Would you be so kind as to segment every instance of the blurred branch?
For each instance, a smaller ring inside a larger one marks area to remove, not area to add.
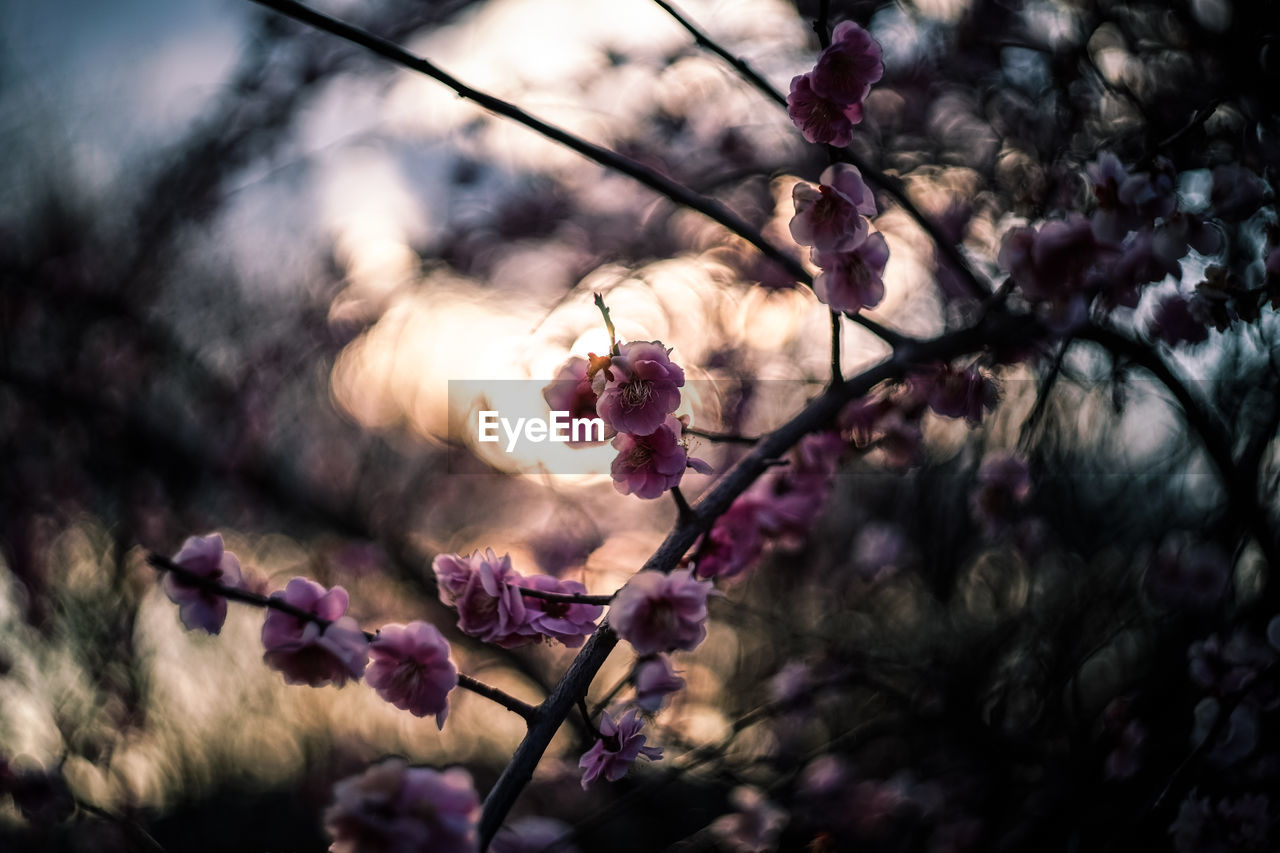
[[[759,436],[749,436],[733,433],[710,431],[691,427],[684,430],[686,434],[703,438],[715,442],[730,443],[748,445],[752,445],[761,440]]]
[[[1268,565],[1263,591],[1257,604],[1272,611],[1276,610],[1276,600],[1280,595],[1280,585],[1274,581],[1275,572],[1280,568],[1280,557],[1271,527],[1257,494],[1257,468],[1247,470],[1235,464],[1226,427],[1198,400],[1153,349],[1112,329],[1094,324],[1077,332],[1077,338],[1095,342],[1112,353],[1146,369],[1173,394],[1190,426],[1200,439],[1222,480],[1231,507],[1258,544]]]
[[[802,283],[811,285],[811,277],[796,260],[772,244],[758,231],[719,202],[701,195],[646,166],[609,149],[588,141],[533,116],[513,104],[469,86],[423,58],[409,52],[394,43],[361,29],[323,14],[293,0],[251,0],[306,24],[359,45],[399,65],[430,77],[451,89],[460,97],[521,125],[576,152],[598,164],[626,175],[673,201],[703,214],[745,239]]]
[[[266,596],[239,588],[225,585],[190,571],[168,558],[155,553],[149,553],[145,561],[160,572],[169,572],[181,578],[184,583],[237,602],[260,608],[279,611],[301,621],[316,624],[324,631],[335,622],[309,611],[299,608],[275,596]],[[458,686],[491,700],[520,716],[528,722],[532,721],[536,714],[535,708],[495,687],[486,684],[472,677],[458,673]],[[371,642],[378,637],[376,632],[363,631],[365,638]]]

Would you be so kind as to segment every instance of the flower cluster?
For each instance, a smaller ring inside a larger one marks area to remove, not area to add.
[[[684,433],[688,420],[675,417],[685,379],[683,369],[670,360],[670,350],[657,341],[634,341],[615,346],[608,356],[591,355],[589,360],[574,355],[558,372],[557,378],[544,388],[543,395],[551,409],[569,411],[573,417],[597,416],[604,422],[607,435],[613,435],[612,447],[618,451],[610,470],[618,492],[652,500],[679,485],[687,468],[706,474],[712,470],[705,462],[688,456]]]
[[[852,313],[878,305],[884,297],[883,273],[889,256],[888,246],[882,234],[869,232],[868,216],[875,216],[877,210],[873,194],[864,182],[858,169],[846,164],[835,164],[823,171],[817,187],[801,182],[796,183],[792,194],[795,214],[790,223],[791,234],[798,244],[811,247],[810,259],[821,269],[814,282],[814,290],[820,301],[836,311]]]
[[[807,534],[825,503],[840,458],[849,445],[837,432],[822,432],[805,436],[789,456],[788,464],[770,469],[746,490],[714,524],[709,533],[692,548],[695,574],[705,578],[730,578],[740,574],[755,563],[768,544],[794,545]]]
[[[440,554],[432,561],[441,601],[456,608],[459,615],[458,626],[464,633],[504,648],[514,648],[547,639],[556,640],[569,647],[579,647],[593,631],[603,608],[597,605],[547,600],[521,594],[521,588],[568,595],[586,593],[585,586],[575,581],[561,580],[548,575],[522,576],[513,569],[509,555],[498,558],[491,548],[482,553],[478,551],[468,557],[452,554]]]
[[[788,114],[808,142],[845,147],[852,141],[852,128],[863,120],[863,105],[872,85],[880,80],[884,71],[881,46],[861,26],[846,20],[835,27],[830,45],[822,51],[813,69],[792,79],[787,100]]]

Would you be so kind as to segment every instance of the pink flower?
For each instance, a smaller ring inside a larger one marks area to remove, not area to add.
[[[618,452],[610,468],[616,490],[623,494],[633,494],[642,499],[656,499],[668,490],[679,484],[686,468],[693,468],[701,473],[710,473],[711,469],[704,461],[688,457],[682,438],[683,424],[673,416],[667,415],[663,424],[648,435],[636,435],[620,431],[611,444]]]
[[[162,587],[171,601],[179,606],[180,620],[188,630],[202,629],[210,634],[218,634],[226,619],[227,603],[224,597],[199,587],[173,572],[166,572],[162,580]],[[172,561],[186,570],[206,580],[230,587],[239,587],[242,581],[241,567],[237,557],[233,553],[224,551],[223,540],[219,533],[201,537],[189,537]]]
[[[974,518],[981,522],[989,534],[993,535],[1005,529],[1013,520],[1019,508],[1028,501],[1031,490],[1031,483],[1028,469],[1024,460],[1016,454],[995,452],[990,454],[984,459],[978,474],[979,486],[971,496],[970,505]]]
[[[874,308],[884,299],[883,273],[889,256],[888,244],[880,232],[872,234],[853,250],[845,252],[820,253],[815,250],[811,259],[821,270],[814,282],[814,291],[818,299],[833,310],[853,314],[865,308]]]
[[[600,738],[580,759],[579,766],[586,769],[581,781],[583,789],[602,775],[609,781],[616,781],[624,776],[636,758],[642,756],[650,760],[661,760],[662,748],[644,746],[646,739],[640,732],[644,725],[637,710],[631,709],[616,723],[607,711],[602,713],[600,725]]]
[[[497,558],[491,548],[482,556],[477,552],[465,561],[453,554],[443,558],[438,556],[433,564],[439,581],[442,602],[456,606],[459,615],[458,628],[469,635],[504,648],[513,648],[533,642],[536,633],[529,627],[524,598],[512,584],[522,578],[512,567],[509,555]]]
[[[790,85],[790,92],[787,98],[788,114],[808,142],[844,147],[851,143],[853,127],[863,120],[863,103],[842,104],[820,96],[813,90],[811,72],[793,78]]]
[[[366,674],[366,682],[377,691],[378,695],[396,707],[419,717],[435,715],[438,727],[442,727],[448,714],[447,696],[458,683],[457,669],[449,658],[449,645],[436,627],[420,620],[407,625],[393,624],[384,626],[369,646],[372,660]]]
[[[567,647],[574,648],[581,646],[587,637],[593,633],[603,608],[597,605],[551,601],[529,596],[523,596],[528,629],[538,636],[558,640]],[[511,582],[519,587],[566,594],[584,594],[588,591],[582,583],[569,580],[559,580],[546,574],[517,578]]]
[[[697,557],[694,571],[700,578],[731,578],[745,571],[761,554],[764,544],[758,516],[759,502],[748,495],[744,495],[735,500],[728,510],[717,519],[706,536],[709,541],[698,540],[692,550]]]
[[[632,678],[635,689],[635,704],[645,711],[656,712],[664,704],[666,697],[683,689],[686,681],[677,675],[671,665],[669,658],[663,655],[657,655],[639,660],[633,671]]]
[[[1015,228],[1006,234],[998,258],[999,265],[1013,276],[1015,282],[1028,299],[1063,304],[1076,296],[1084,289],[1087,272],[1097,260],[1099,248],[1089,222],[1079,215],[1073,215],[1067,219],[1047,221],[1037,230],[1027,227]]]
[[[579,848],[568,841],[559,840],[571,836],[573,832],[572,826],[553,818],[531,816],[520,818],[503,827],[495,837],[490,848],[491,853],[578,853]]]
[[[868,221],[863,217],[876,215],[876,206],[873,194],[863,181],[860,173],[855,167],[841,163],[828,167],[822,174],[817,188],[800,181],[793,187],[792,196],[796,213],[790,222],[791,234],[798,244],[812,246],[819,253],[846,252],[854,250],[868,237]]]
[[[480,809],[480,802],[470,775],[459,767],[440,772],[429,768],[409,767],[403,759],[391,758],[372,766],[360,775],[342,780],[334,787],[335,801],[324,813],[325,830],[334,838],[331,853],[412,853],[429,850],[433,853],[476,853],[478,842],[476,824]]]
[[[1226,551],[1216,544],[1197,542],[1186,532],[1176,532],[1167,536],[1151,559],[1143,579],[1144,590],[1152,600],[1167,607],[1202,610],[1214,607],[1226,592],[1231,570],[1231,560]]]
[[[689,570],[680,570],[667,574],[653,570],[645,570],[634,575],[618,594],[611,607],[610,619],[615,630],[641,655],[695,648],[706,637],[707,597],[713,592],[712,583],[695,579]]]
[[[289,581],[284,591],[273,594],[272,598],[313,614],[329,623],[324,627],[312,621],[304,621],[278,610],[269,610],[262,631],[262,641],[266,649],[264,660],[270,666],[282,672],[287,683],[320,686],[331,683],[341,687],[350,679],[359,679],[367,666],[369,643],[353,618],[345,616],[348,604],[348,593],[339,585],[327,591],[319,584],[302,577],[295,577]]]
[[[834,28],[831,44],[819,55],[811,76],[811,84],[814,92],[819,96],[840,104],[857,104],[866,98],[872,85],[882,78],[884,70],[881,47],[864,28],[851,21],[844,21]]]
[[[754,503],[756,522],[765,535],[792,544],[806,535],[825,504],[830,481],[847,446],[843,438],[835,431],[810,434],[802,439],[789,457],[790,465],[774,467],[761,477],[744,493],[743,498]]]
[[[735,809],[734,813],[717,818],[710,826],[712,833],[726,849],[735,853],[767,853],[774,850],[782,830],[788,819],[787,813],[770,802],[758,789],[747,786],[739,786],[730,793],[730,800]]]
[[[597,413],[607,426],[619,432],[640,436],[648,435],[659,429],[680,404],[680,390],[685,380],[683,369],[670,360],[669,350],[657,342],[640,341],[622,344],[618,354],[610,357],[608,366],[598,371],[593,378],[593,388],[599,394]]]
[[[555,378],[543,390],[543,396],[551,411],[567,411],[571,419],[594,418],[597,413],[598,396],[588,375],[589,360],[578,356],[572,356],[559,370]],[[586,446],[597,442],[569,441],[570,446]],[[606,427],[606,439],[614,433],[613,428]]]
[[[940,364],[913,374],[908,380],[914,391],[926,400],[929,407],[940,416],[954,418],[964,418],[972,427],[980,424],[985,412],[995,407],[999,396],[997,387],[989,378],[976,368],[957,368],[947,364]]]

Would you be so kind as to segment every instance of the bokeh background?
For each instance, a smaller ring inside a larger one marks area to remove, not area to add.
[[[504,461],[466,444],[448,381],[549,380],[564,358],[608,346],[591,294],[604,292],[623,339],[664,341],[702,391],[688,406],[697,427],[755,435],[782,421],[826,374],[828,311],[725,229],[387,62],[245,2],[5,3],[0,19],[0,758],[22,772],[49,774],[47,816],[0,804],[0,847],[17,850],[324,850],[320,817],[335,781],[385,754],[469,767],[484,793],[522,733],[515,715],[459,691],[445,729],[396,711],[365,687],[291,689],[261,663],[261,612],[235,606],[220,637],[184,633],[144,554],[173,553],[188,534],[220,531],[263,592],[299,574],[346,587],[364,626],[427,617],[449,634],[460,669],[538,702],[573,654],[547,645],[502,652],[462,637],[435,596],[431,557],[491,546],[521,567],[581,578],[594,593],[616,590],[662,539],[676,508],[617,495],[605,474],[551,475],[536,457]],[[731,789],[750,783],[793,805],[783,849],[1098,849],[1101,842],[1166,845],[1180,796],[1150,804],[1185,754],[1195,690],[1185,683],[1186,647],[1231,606],[1189,620],[1160,610],[1142,590],[1150,555],[1176,530],[1230,553],[1233,603],[1258,588],[1259,556],[1240,542],[1217,479],[1162,388],[1087,345],[1049,371],[1049,359],[1004,370],[1001,403],[980,429],[929,419],[926,460],[903,473],[874,453],[849,460],[811,537],[779,548],[713,607],[710,640],[676,662],[690,686],[653,724],[668,757],[610,788],[581,792],[575,761],[587,743],[572,724],[563,729],[516,813],[552,815],[579,827],[582,850],[718,849],[708,824],[727,810]],[[1271,182],[1279,155],[1277,15],[1270,3],[929,0],[832,3],[831,20],[856,19],[884,45],[886,69],[853,144],[864,159],[901,179],[922,210],[951,223],[978,273],[1000,281],[995,255],[1008,227],[1089,203],[1081,166],[1108,150],[1133,163],[1207,107],[1209,116],[1167,146],[1184,206],[1219,212],[1230,253],[1183,260],[1185,285],[1219,262],[1256,281],[1274,186],[1234,207],[1214,169],[1233,165]],[[647,0],[330,0],[317,7],[404,44],[462,79],[720,200],[785,246],[795,180],[815,180],[828,161],[779,111]],[[1271,315],[1173,360],[1249,451],[1272,499],[1278,375]],[[781,90],[814,62],[816,2],[688,0],[680,8]],[[912,335],[936,335],[973,315],[940,278],[929,238],[883,197],[876,223],[892,249],[878,320]],[[1037,489],[1017,535],[992,540],[969,514],[977,464],[993,448],[1018,448],[1032,458]],[[1104,782],[1118,698],[1170,754],[1144,757],[1135,781]],[[826,755],[862,785],[831,810],[855,815],[852,825],[826,826],[805,772]],[[848,373],[885,356],[883,344],[849,327],[843,349]],[[734,723],[799,684],[814,698]],[[742,448],[698,441],[695,452],[723,470]],[[601,698],[631,667],[618,651],[592,691]],[[1152,298],[1118,322],[1145,329]],[[711,479],[690,474],[685,491],[695,496]]]

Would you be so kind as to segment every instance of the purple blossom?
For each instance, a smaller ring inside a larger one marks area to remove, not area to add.
[[[1190,301],[1180,294],[1171,294],[1162,299],[1156,308],[1148,328],[1150,334],[1173,348],[1181,344],[1199,344],[1207,340],[1209,335],[1207,326],[1192,310]]]
[[[475,853],[479,844],[476,826],[480,803],[470,775],[459,767],[440,772],[429,768],[409,767],[403,759],[391,758],[370,767],[362,774],[339,781],[334,788],[335,801],[324,813],[325,830],[334,838],[331,853],[416,853],[427,850],[437,853]]]
[[[656,655],[640,659],[632,672],[632,680],[635,690],[634,703],[644,711],[655,712],[660,709],[668,696],[683,689],[686,681],[677,675],[673,669],[669,658],[664,655]]]
[[[1053,303],[1061,307],[1083,293],[1086,283],[1086,274],[1098,259],[1099,245],[1087,220],[1076,213],[1065,219],[1047,221],[1038,230],[1028,227],[1015,228],[1006,234],[997,259],[1001,268],[1008,271],[1021,291],[1029,300]]]
[[[765,853],[775,850],[780,835],[788,819],[787,813],[769,801],[758,789],[747,786],[739,786],[730,793],[730,801],[734,807],[734,813],[719,817],[710,826],[712,832],[724,848],[735,853]]]
[[[600,737],[580,759],[579,767],[586,768],[582,778],[582,789],[587,789],[590,783],[602,776],[609,781],[616,781],[624,776],[633,762],[642,756],[650,760],[661,760],[662,748],[644,746],[646,739],[640,732],[644,725],[637,709],[632,709],[615,722],[609,712],[602,712],[599,728]]]
[[[851,21],[843,21],[833,29],[831,43],[819,56],[811,75],[811,87],[817,95],[839,104],[854,104],[862,102],[867,96],[873,84],[882,78],[884,70],[881,47],[864,28]]]
[[[813,90],[812,72],[793,77],[787,99],[788,114],[807,142],[845,147],[852,141],[853,127],[861,122],[863,117],[863,106],[861,102],[842,104],[819,95]]]
[[[550,410],[568,412],[571,419],[589,419],[597,416],[598,393],[592,387],[591,378],[588,374],[589,361],[581,356],[572,356],[565,364],[560,367],[555,378],[543,389],[543,396]],[[569,442],[570,446],[587,446],[598,443],[579,440]],[[611,437],[615,431],[606,425],[605,438]]]
[[[796,213],[790,222],[790,232],[798,244],[812,247],[818,252],[824,253],[853,251],[868,237],[868,223],[865,217],[875,215],[876,211],[874,196],[855,167],[840,163],[828,167],[822,174],[817,188],[800,181],[793,187],[792,196]],[[887,247],[884,252],[887,259]]]
[[[711,583],[695,579],[689,570],[679,570],[666,574],[653,570],[645,570],[635,574],[618,593],[611,606],[610,620],[618,635],[628,641],[639,655],[677,650],[692,650],[706,637],[707,597],[714,592]]]
[[[874,308],[883,300],[885,293],[883,275],[889,255],[887,243],[880,231],[870,235],[853,250],[840,252],[813,252],[812,260],[821,269],[814,282],[814,291],[818,299],[833,310],[853,314],[865,308]]]
[[[442,602],[456,607],[459,615],[458,628],[469,635],[504,648],[514,648],[534,641],[537,633],[529,627],[524,598],[512,584],[521,578],[512,567],[509,554],[498,558],[491,548],[482,555],[476,551],[468,559],[455,555],[438,555],[433,563]]]
[[[447,696],[458,683],[457,669],[449,658],[450,646],[436,627],[420,620],[407,625],[391,624],[383,627],[370,645],[371,662],[366,673],[366,681],[387,702],[418,717],[435,715],[438,727],[442,728],[448,714]]]
[[[973,516],[983,525],[989,535],[994,535],[1006,529],[1029,498],[1031,490],[1031,482],[1026,462],[1018,455],[1013,453],[993,452],[984,459],[978,474],[979,486],[971,495],[970,505]]]
[[[524,595],[524,607],[528,630],[542,638],[554,639],[571,648],[578,648],[593,631],[604,608],[598,605],[551,601]],[[526,577],[518,577],[510,582],[519,587],[564,594],[584,594],[588,591],[582,583],[570,580],[559,580],[548,575],[534,575]]]
[[[964,418],[972,427],[980,424],[986,411],[993,409],[999,400],[999,392],[995,383],[976,367],[958,368],[948,364],[940,364],[912,374],[908,379],[914,393],[920,396],[934,412],[943,417]]]
[[[271,597],[332,623],[323,628],[315,622],[302,620],[278,610],[269,610],[262,631],[262,641],[265,648],[264,660],[269,666],[282,672],[287,683],[320,686],[331,683],[341,688],[349,679],[360,679],[368,662],[369,642],[353,618],[345,615],[349,601],[347,592],[340,585],[326,591],[320,584],[302,577],[295,577],[288,582],[284,591],[275,593]]]
[[[1201,610],[1215,606],[1225,593],[1230,572],[1230,560],[1224,549],[1213,543],[1196,542],[1188,533],[1178,532],[1166,537],[1149,562],[1143,580],[1143,585],[1147,595],[1155,602],[1166,607]]]
[[[683,422],[668,414],[663,424],[648,435],[636,435],[620,431],[611,444],[618,452],[611,466],[611,473],[615,487],[621,494],[631,494],[644,499],[655,499],[680,483],[686,468],[692,468],[701,473],[710,473],[710,467],[701,460],[688,457],[682,438]]]
[[[705,540],[700,539],[692,549],[697,558],[694,570],[700,578],[732,578],[742,573],[761,555],[764,543],[758,515],[759,502],[749,495],[743,495],[734,501],[730,508],[715,521]]]
[[[607,366],[595,373],[592,387],[598,394],[597,413],[609,428],[635,436],[649,435],[660,428],[680,404],[680,389],[685,383],[684,371],[670,360],[670,351],[658,342],[637,341],[621,345],[618,354],[612,356]]]
[[[239,587],[243,579],[239,559],[232,553],[225,551],[221,534],[215,533],[204,537],[194,536],[185,540],[180,550],[173,558],[173,562],[189,572],[206,580],[230,587]],[[199,628],[210,634],[218,634],[226,619],[227,605],[225,597],[201,588],[173,572],[166,572],[162,580],[162,587],[171,601],[179,606],[179,619],[188,630]]]

